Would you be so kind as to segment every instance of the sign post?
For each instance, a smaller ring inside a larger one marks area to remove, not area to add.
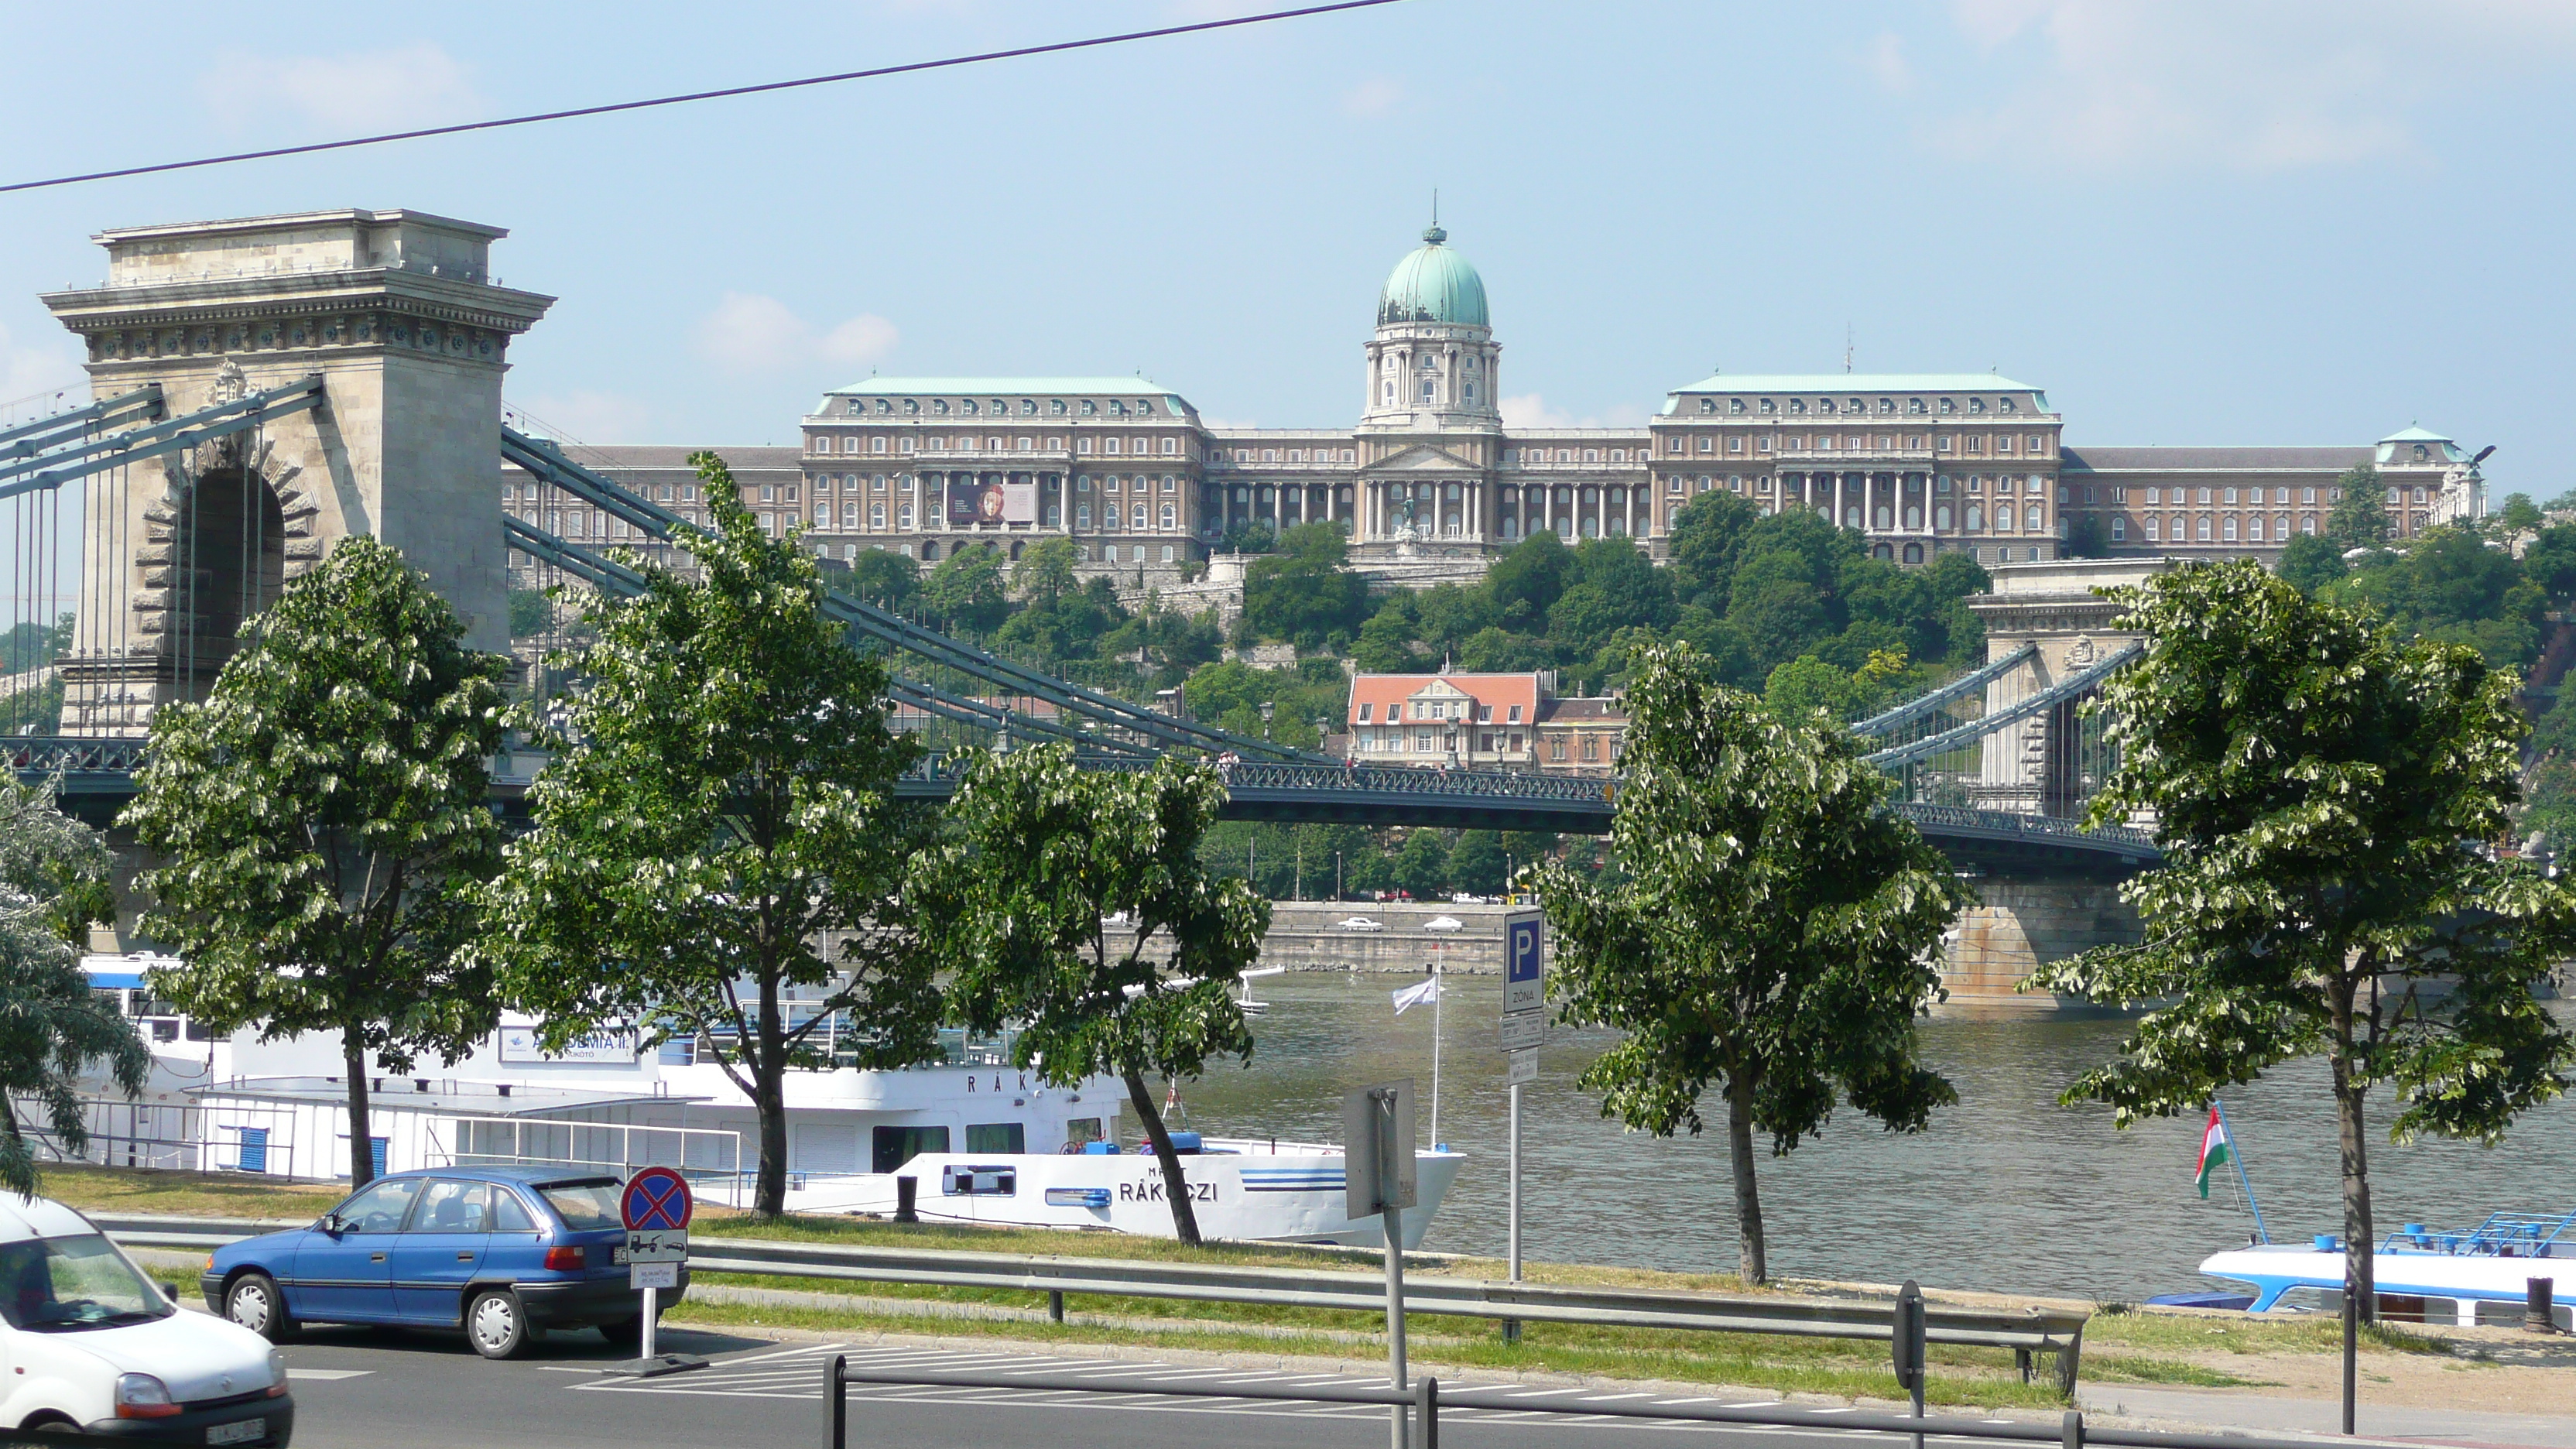
[[[1521,1279],[1521,1233],[1520,1152],[1522,1087],[1538,1077],[1538,1049],[1545,1032],[1545,995],[1542,914],[1529,912],[1506,916],[1507,961],[1501,1032],[1501,1043],[1507,1056],[1509,1095],[1508,1244],[1508,1281],[1516,1283]],[[1506,1319],[1503,1324],[1505,1341],[1519,1341],[1519,1320]]]
[[[1924,1297],[1917,1284],[1909,1279],[1902,1285],[1894,1305],[1891,1354],[1893,1371],[1900,1385],[1909,1391],[1915,1419],[1922,1420],[1925,1410],[1926,1380],[1926,1326]],[[1913,1435],[1913,1449],[1923,1449],[1923,1435],[1919,1431]]]
[[[1384,1224],[1387,1313],[1392,1386],[1399,1392],[1406,1390],[1406,1351],[1402,1280],[1402,1209],[1415,1206],[1417,1186],[1413,1084],[1410,1079],[1346,1093],[1344,1116],[1346,1215],[1354,1220],[1380,1215]],[[1407,1410],[1400,1404],[1391,1406],[1391,1449],[1407,1449]]]
[[[692,1355],[658,1355],[656,1347],[659,1290],[679,1287],[681,1266],[686,1261],[689,1225],[693,1216],[693,1196],[684,1177],[671,1167],[648,1166],[633,1174],[620,1195],[621,1218],[627,1237],[620,1255],[629,1267],[630,1286],[640,1291],[640,1355],[628,1372],[640,1377],[705,1366],[706,1360]]]

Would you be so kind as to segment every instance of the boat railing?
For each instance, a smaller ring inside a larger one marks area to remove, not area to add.
[[[2576,1213],[2554,1215],[2517,1212],[2495,1212],[2473,1229],[2464,1232],[2427,1230],[2423,1224],[2409,1223],[2383,1241],[2380,1253],[2433,1253],[2450,1255],[2536,1258],[2558,1256],[2562,1243],[2576,1247]]]

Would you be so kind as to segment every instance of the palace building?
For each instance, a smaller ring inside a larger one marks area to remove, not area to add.
[[[1016,555],[1038,537],[1070,537],[1090,569],[1167,583],[1241,526],[1335,522],[1349,534],[1357,567],[1399,583],[1460,576],[1542,528],[1568,539],[1629,538],[1659,556],[1677,517],[1699,495],[1726,490],[1767,511],[1807,507],[1862,534],[1875,555],[1911,565],[1954,550],[1988,563],[2050,560],[2087,541],[2116,554],[2272,558],[2294,534],[2320,529],[2347,468],[2377,466],[2398,535],[2485,512],[2478,463],[2450,438],[2413,426],[2371,445],[2332,447],[2120,447],[2071,444],[2044,389],[1993,373],[1718,375],[1670,390],[1650,423],[1628,428],[1517,428],[1501,416],[1502,361],[1482,278],[1435,225],[1386,277],[1364,345],[1357,423],[1339,428],[1212,427],[1181,393],[1139,377],[873,377],[827,392],[803,422],[799,449],[739,450],[745,500],[775,529],[804,526],[808,545],[830,558],[889,548],[929,563],[978,543]],[[669,477],[687,450],[605,446],[582,454],[606,471],[688,496],[688,480]]]

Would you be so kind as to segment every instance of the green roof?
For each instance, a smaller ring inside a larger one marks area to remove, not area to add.
[[[1995,374],[1826,374],[1790,375],[1772,374],[1716,375],[1675,391],[1679,393],[1722,392],[1762,392],[1840,394],[1871,392],[2037,392],[2038,388]]]
[[[2448,436],[2427,430],[2418,425],[2411,425],[2407,428],[2381,439],[2382,443],[2413,442],[2453,442]]]
[[[1421,322],[1490,327],[1486,295],[1479,273],[1456,252],[1444,246],[1447,233],[1436,225],[1423,232],[1425,245],[1404,256],[1396,265],[1382,289],[1377,321],[1381,325]]]

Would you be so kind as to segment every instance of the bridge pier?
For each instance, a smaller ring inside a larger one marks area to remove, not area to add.
[[[2136,914],[2119,896],[2117,880],[2067,873],[2035,872],[1988,876],[1972,881],[1981,902],[1962,913],[1944,946],[1943,985],[1949,994],[1940,1014],[2016,1014],[2074,1009],[2082,1003],[2048,993],[2028,993],[2016,988],[2040,966],[2097,946],[2135,942],[2141,929]]]
[[[227,404],[250,403],[254,426],[77,479],[82,501],[81,582],[73,644],[59,665],[65,688],[62,734],[91,738],[140,735],[159,704],[203,698],[236,643],[239,626],[342,538],[368,534],[396,546],[460,614],[473,647],[499,653],[509,648],[498,478],[500,391],[508,342],[543,316],[552,299],[490,283],[487,250],[504,230],[414,212],[353,210],[130,228],[98,235],[110,255],[107,284],[43,296],[56,318],[83,338],[94,394],[103,399],[157,386],[162,421]]]

